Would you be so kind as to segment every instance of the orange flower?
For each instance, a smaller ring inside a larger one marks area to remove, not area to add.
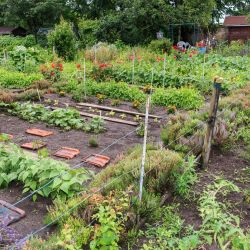
[[[53,62],[51,65],[52,68],[55,68],[55,64]]]

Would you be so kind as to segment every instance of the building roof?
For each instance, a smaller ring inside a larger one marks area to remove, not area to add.
[[[0,35],[7,35],[12,33],[12,31],[16,28],[10,27],[8,27],[0,26]]]
[[[234,26],[250,26],[250,22],[247,20],[247,16],[226,16],[224,22],[224,26],[229,26],[227,27]]]

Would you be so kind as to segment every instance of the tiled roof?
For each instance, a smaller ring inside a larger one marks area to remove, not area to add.
[[[11,32],[16,28],[10,27],[0,27],[0,35],[11,34]]]
[[[224,22],[224,26],[250,26],[250,22],[247,20],[247,16],[226,16]]]

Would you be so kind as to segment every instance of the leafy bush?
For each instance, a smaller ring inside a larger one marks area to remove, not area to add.
[[[45,79],[50,80],[54,82],[56,82],[60,80],[61,79],[61,75],[63,71],[63,65],[60,59],[57,59],[49,65],[49,66],[45,64],[40,66],[40,71],[44,77]]]
[[[126,158],[119,162],[113,165],[111,165],[95,176],[95,178],[91,184],[94,187],[98,187],[102,185],[107,182],[111,182],[111,185],[107,186],[106,193],[110,190],[126,190],[127,187],[138,181],[140,175],[141,157],[141,147],[137,146],[139,147],[134,148],[132,153],[128,154]],[[147,152],[147,161],[145,167],[145,172],[150,171],[145,178],[145,189],[149,188],[152,191],[158,191],[163,192],[165,187],[169,184],[170,177],[170,173],[178,168],[178,166],[182,163],[182,159],[179,154],[169,150],[158,150],[149,145]],[[123,178],[118,179],[112,183],[115,178],[124,174]]]
[[[248,143],[250,136],[250,108],[250,87],[248,86],[244,88],[234,91],[232,95],[221,99],[219,103],[219,108],[213,135],[213,144],[222,146],[227,143],[232,144],[233,141],[241,141]],[[187,114],[182,114],[178,113],[175,115],[171,115],[169,120],[165,127],[162,130],[161,137],[165,145],[173,149],[186,152],[193,148],[195,154],[200,154],[203,144],[206,126],[208,118],[208,106],[206,106],[199,112],[190,112]]]
[[[26,87],[30,85],[35,81],[43,79],[41,75],[37,73],[27,74],[21,72],[17,72],[13,71],[13,72],[7,70],[3,68],[0,68],[0,76],[1,74],[0,81],[0,86],[7,88],[21,88]]]
[[[153,39],[150,43],[148,47],[151,50],[157,53],[157,52],[160,53],[168,53],[168,55],[171,51],[172,45],[173,45],[170,39],[164,38],[162,39],[154,40]]]
[[[78,24],[78,31],[80,38],[80,44],[81,48],[85,48],[87,46],[93,46],[96,42],[97,38],[96,37],[95,32],[99,25],[99,21],[98,20],[82,19],[81,19]]]
[[[90,132],[97,133],[95,134],[105,131],[104,123],[105,125],[105,123],[101,116],[95,116],[97,117],[93,117],[91,121],[89,122],[91,123],[86,124],[84,128],[85,131]]]
[[[70,24],[71,23],[69,23],[63,19],[62,18],[59,24],[55,26],[55,29],[48,34],[48,43],[51,48],[54,46],[59,57],[62,57],[68,60],[73,60],[75,56],[76,52],[75,40],[75,36]]]
[[[230,44],[219,44],[216,49],[216,53],[222,54],[224,56],[237,56],[244,55],[248,53],[249,53],[249,49],[247,43],[246,45],[243,41],[237,40],[239,41],[231,41]]]
[[[35,39],[33,35],[29,35],[25,37],[21,37],[5,36],[0,36],[0,48],[1,54],[4,50],[6,51],[10,51],[14,49],[14,47],[18,46],[22,46],[27,47],[27,48],[32,47],[36,45],[36,43]]]
[[[18,181],[24,184],[24,188],[23,193],[33,191],[48,183],[44,188],[36,193],[42,196],[55,198],[58,197],[65,199],[72,196],[82,189],[82,184],[86,181],[90,179],[91,175],[86,169],[70,170],[65,164],[46,158],[35,159],[31,158],[25,154],[16,145],[9,145],[8,147],[2,146],[0,148],[1,163],[0,164],[0,187],[6,187],[13,181]],[[35,199],[37,195],[34,195],[33,199]]]
[[[10,61],[18,71],[27,72],[27,69],[31,71],[32,73],[36,67],[36,65],[39,61],[39,51],[34,48],[27,48],[23,46],[16,46],[13,50],[8,53]]]
[[[93,216],[97,221],[100,226],[98,228],[95,232],[93,239],[90,243],[90,250],[101,249],[118,249],[118,243],[121,232],[123,228],[123,222],[125,218],[122,212],[128,208],[128,196],[120,198],[119,202],[114,200],[116,199],[110,200],[104,201],[98,208],[98,212]]]

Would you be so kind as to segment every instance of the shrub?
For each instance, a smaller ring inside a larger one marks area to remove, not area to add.
[[[117,57],[117,50],[116,46],[111,44],[103,43],[100,42],[92,47],[92,48],[86,50],[85,52],[85,56],[87,59],[101,63],[105,63],[109,62],[113,60]]]
[[[56,25],[54,30],[48,34],[48,43],[50,47],[56,46],[55,47],[56,51],[59,57],[62,57],[68,60],[73,60],[75,56],[76,52],[76,45],[75,36],[70,24],[63,19],[61,19],[60,24]]]
[[[8,91],[4,91],[0,90],[0,102],[9,103],[13,102],[15,100],[15,96],[12,92]]]
[[[243,42],[239,40],[237,41],[233,41],[229,44],[223,45],[218,45],[216,49],[216,52],[222,54],[224,56],[238,56],[243,55],[249,53],[249,50],[248,45]]]
[[[167,53],[169,54],[171,52],[172,44],[171,40],[166,38],[162,38],[164,39],[154,40],[152,40],[149,45],[149,49],[155,52],[163,53]]]
[[[84,48],[87,46],[92,46],[95,44],[96,40],[95,32],[99,25],[99,21],[98,20],[82,19],[81,19],[78,24],[78,31],[80,38],[80,45],[83,49]]]
[[[182,162],[182,158],[179,154],[169,150],[159,150],[149,145],[147,151],[147,159],[145,167],[145,172],[150,171],[145,178],[145,183],[144,187],[149,189],[154,192],[158,191],[163,192],[169,182],[170,175],[173,170],[177,169]],[[138,181],[140,175],[141,157],[142,148],[138,146],[121,161],[113,165],[111,165],[95,176],[95,178],[91,184],[91,186],[96,187],[102,186],[106,182],[111,182],[119,176],[124,174],[123,178],[119,178],[110,185],[106,190],[107,193],[110,190],[126,190],[127,187]]]

